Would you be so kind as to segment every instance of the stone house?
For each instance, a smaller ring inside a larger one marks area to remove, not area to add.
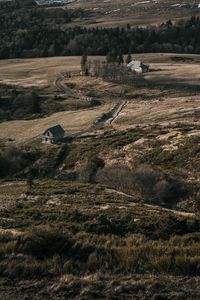
[[[56,143],[61,140],[64,136],[64,130],[60,125],[56,125],[56,126],[51,127],[45,130],[42,135],[42,143],[44,143],[51,144]]]

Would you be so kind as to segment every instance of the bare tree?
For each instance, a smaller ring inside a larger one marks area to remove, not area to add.
[[[85,53],[83,56],[82,54],[81,61],[81,69],[83,73],[85,73],[87,68],[87,56]]]
[[[132,60],[132,55],[129,53],[126,58],[126,64],[129,64]]]

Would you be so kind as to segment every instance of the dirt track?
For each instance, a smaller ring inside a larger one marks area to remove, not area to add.
[[[108,126],[111,126],[112,122],[117,118],[127,102],[128,101],[122,101],[120,100],[115,103],[112,108],[107,111],[97,118],[93,124],[87,129],[83,130],[82,131],[72,135],[73,138],[79,137],[80,135],[90,133],[94,131],[100,130],[103,129]],[[63,76],[61,76],[55,79],[54,84],[60,92],[65,93],[72,93],[64,82],[65,77]]]
[[[195,213],[189,213],[184,211],[180,211],[166,208],[156,205],[147,204],[143,203],[145,204],[141,204],[149,210],[160,210],[168,212],[185,217],[195,217]],[[112,193],[119,194],[123,196],[125,196],[134,200],[135,200],[135,197],[131,195],[124,193],[114,189],[107,188],[106,190],[108,193]],[[140,203],[136,202],[132,202],[128,205],[131,206],[137,205]]]

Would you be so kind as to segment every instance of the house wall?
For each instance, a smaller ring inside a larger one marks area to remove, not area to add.
[[[42,137],[42,143],[50,144],[55,143],[64,137],[64,134],[56,135],[58,136],[53,136],[51,132],[49,131],[47,131]]]
[[[42,143],[51,144],[52,142],[52,140],[45,137],[43,137],[42,142]]]
[[[46,131],[48,132],[45,132],[44,136],[43,134],[42,142],[45,143],[50,144],[54,142],[53,140],[53,136],[50,131]]]

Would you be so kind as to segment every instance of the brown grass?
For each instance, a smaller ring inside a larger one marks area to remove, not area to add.
[[[23,193],[26,191],[26,186],[25,182],[18,182],[20,183],[14,182],[0,182],[0,211],[3,210],[11,208],[14,206],[15,206],[17,200],[21,195]]]
[[[199,91],[191,87],[199,85],[199,67],[200,55],[172,54],[138,54],[133,57],[139,59],[150,65],[151,72],[145,74],[146,79],[151,83],[151,87],[138,88],[108,83],[102,80],[88,77],[73,77],[66,80],[66,84],[71,84],[75,87],[71,89],[75,95],[90,95],[107,100],[110,98],[117,100],[121,97],[121,99],[126,98],[126,94],[131,95],[132,99],[127,104],[119,115],[112,124],[115,129],[119,130],[137,126],[146,127],[150,124],[157,124],[167,130],[166,135],[158,133],[156,138],[161,141],[171,139],[174,147],[174,140],[182,140],[183,133],[175,128],[172,131],[173,124],[180,123],[193,127],[193,129],[187,132],[188,135],[199,135],[199,115],[200,107],[198,99]],[[55,58],[24,59],[4,60],[0,61],[0,81],[10,84],[11,83],[21,86],[36,86],[41,88],[48,87],[48,92],[56,91],[53,85],[54,80],[61,72],[72,71],[78,71],[80,67],[80,57],[53,57]],[[65,129],[67,134],[76,132],[89,127],[98,116],[109,109],[110,104],[96,108],[56,113],[43,119],[12,121],[0,124],[0,139],[3,140],[10,138],[19,143],[23,143],[41,134],[44,129],[57,123],[61,124]],[[190,87],[190,91],[180,91],[176,88],[179,84]],[[158,83],[168,85],[170,93],[168,93],[168,88],[162,90]],[[182,59],[174,60],[174,56]],[[93,59],[97,57],[92,57],[88,59]]]
[[[44,58],[22,59],[18,59],[0,60],[0,82],[8,84],[16,85],[26,87],[38,87],[45,88],[49,87],[54,88],[53,83],[55,79],[65,72],[76,72],[80,71],[80,57],[53,57],[49,58]]]
[[[60,57],[44,58],[20,59],[0,60],[0,83],[10,84],[25,87],[38,87],[43,89],[46,88],[51,91],[56,89],[53,84],[54,80],[64,72],[76,72],[80,71],[80,57]],[[148,63],[154,71],[146,74],[146,78],[153,79],[162,79],[168,81],[168,83],[174,82],[174,80],[178,80],[181,82],[187,81],[187,83],[199,84],[199,69],[200,55],[170,54],[138,54],[133,56],[136,59],[140,59],[146,63]],[[185,57],[193,60],[190,62],[175,62],[172,57]],[[99,57],[89,57],[89,59],[101,59],[104,57]]]
[[[175,7],[171,6],[174,4],[181,3],[181,1],[172,0],[164,1],[150,1],[128,0],[121,1],[117,0],[113,1],[108,0],[104,1],[92,0],[81,0],[67,5],[67,8],[81,8],[91,12],[90,18],[77,19],[74,23],[77,25],[82,25],[90,27],[97,26],[107,27],[126,26],[128,23],[135,26],[140,25],[159,24],[170,19],[173,20],[177,20],[187,18],[193,15],[197,15],[200,13],[198,9],[193,8]],[[198,3],[198,1],[192,1],[194,2]]]
[[[52,58],[25,59],[20,59],[4,60],[0,61],[0,82],[8,84],[17,85],[25,87],[30,87],[34,86],[43,88],[51,86],[53,87],[53,83],[56,77],[60,76],[61,73],[67,71],[79,71],[78,57],[54,57]]]
[[[112,106],[110,104],[106,104],[95,108],[75,111],[71,111],[59,112],[45,118],[30,120],[19,120],[4,122],[0,124],[0,140],[4,140],[11,139],[17,143],[23,143],[28,141],[34,138],[40,137],[40,136],[46,128],[53,126],[56,124],[60,124],[64,129],[66,134],[74,133],[87,128],[96,120],[98,116],[100,116]]]
[[[157,124],[165,126],[179,122],[187,123],[193,125],[200,125],[199,121],[196,117],[196,115],[200,110],[199,96],[192,96],[190,97],[178,97],[164,98],[159,101],[159,99],[146,101],[141,100],[137,101],[130,101],[124,108],[119,116],[114,122],[117,127],[125,127],[141,125],[146,126],[149,124]]]

